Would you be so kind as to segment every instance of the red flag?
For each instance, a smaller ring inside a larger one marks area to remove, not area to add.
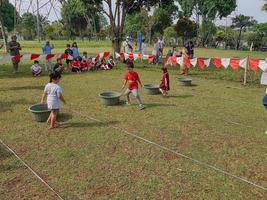
[[[177,57],[176,56],[172,56],[171,58],[171,62],[172,66],[176,67],[177,65]]]
[[[256,73],[259,67],[259,63],[261,61],[258,59],[249,59],[248,64],[250,70],[251,68],[251,70],[255,72],[253,73]]]
[[[169,63],[169,57],[167,55],[164,60],[164,66],[167,66]]]
[[[128,59],[132,61],[134,60],[134,54],[133,53],[129,53],[128,55]]]
[[[110,52],[104,52],[103,57],[103,58],[107,58],[110,54]]]
[[[183,65],[184,63],[185,67],[190,68],[191,67],[191,63],[189,57],[188,56],[184,56],[183,59]]]
[[[222,67],[222,63],[221,58],[214,58],[212,59],[214,66],[215,64],[215,67],[219,69],[220,68]]]
[[[95,59],[98,60],[99,60],[100,56],[100,54],[99,54],[97,55],[96,55]]]
[[[240,59],[238,59],[234,58],[230,60],[230,64],[231,68],[235,71],[238,71],[240,68]]]
[[[49,54],[46,56],[46,60],[48,60],[52,59],[55,55],[56,54]]]
[[[58,57],[61,59],[67,59],[68,57],[68,55],[66,54],[62,54]]]
[[[31,54],[30,59],[31,60],[33,60],[39,58],[40,54]]]
[[[123,51],[122,53],[121,51],[120,56],[121,61],[124,61],[125,57]]]
[[[204,70],[205,66],[205,64],[204,59],[200,58],[197,58],[197,65],[200,69]]]
[[[149,55],[148,58],[148,62],[149,64],[153,63],[154,59],[154,55]]]

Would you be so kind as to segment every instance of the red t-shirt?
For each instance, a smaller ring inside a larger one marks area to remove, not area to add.
[[[75,68],[80,68],[81,66],[81,65],[80,61],[76,60],[73,60],[71,63],[72,67]]]
[[[169,74],[168,73],[164,73],[161,80],[160,84],[160,88],[164,90],[169,91],[170,90],[169,83]]]
[[[138,89],[138,81],[140,81],[139,77],[137,73],[138,72],[130,71],[126,73],[124,77],[125,80],[128,81],[128,88],[129,90]]]

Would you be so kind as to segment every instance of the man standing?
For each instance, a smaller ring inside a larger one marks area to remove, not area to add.
[[[8,43],[7,48],[9,52],[12,57],[13,69],[13,73],[17,73],[18,71],[19,64],[20,60],[20,52],[19,52],[21,49],[20,43],[17,42],[17,38],[16,35],[14,35],[11,37],[11,41]]]
[[[47,55],[52,53],[52,50],[54,47],[53,43],[51,46],[49,41],[46,42],[46,43],[42,48],[43,54],[45,54],[47,57]],[[52,64],[50,58],[48,61],[46,58],[45,65],[45,70],[47,71],[51,71],[52,69]]]
[[[127,36],[125,41],[123,43],[124,53],[128,54],[133,52],[133,48],[131,43],[130,38],[131,37]]]

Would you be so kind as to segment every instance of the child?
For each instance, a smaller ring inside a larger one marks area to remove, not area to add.
[[[67,56],[66,62],[68,69],[70,68],[70,64],[73,59],[73,52],[71,48],[70,44],[67,44],[67,48],[65,49],[65,53]]]
[[[50,129],[57,128],[59,125],[57,121],[57,116],[59,112],[60,108],[60,100],[64,103],[66,103],[62,94],[62,90],[60,86],[58,84],[60,80],[61,76],[62,75],[58,72],[54,72],[50,74],[50,83],[48,83],[45,87],[41,102],[43,104],[47,103],[48,109],[52,110],[47,121],[48,124],[50,124]]]
[[[41,75],[42,71],[42,69],[40,65],[39,66],[39,61],[37,60],[35,60],[33,65],[31,67],[31,72],[34,77],[39,77]]]
[[[79,73],[83,70],[82,69],[81,63],[79,59],[74,59],[71,63],[71,71],[74,72]]]
[[[166,67],[162,67],[161,70],[163,71],[163,75],[161,79],[160,86],[160,90],[163,95],[163,96],[167,96],[167,92],[170,90],[169,83],[169,75]]]
[[[113,56],[111,56],[110,55],[109,60],[107,64],[107,68],[109,69],[113,69],[115,65],[115,63],[113,59]]]
[[[64,65],[63,67],[62,60],[59,58],[57,58],[57,62],[53,68],[53,72],[57,72],[61,74],[64,70]]]
[[[142,104],[141,99],[138,92],[138,85],[139,83],[142,88],[143,86],[140,80],[139,76],[137,72],[133,71],[134,66],[133,62],[128,62],[127,64],[128,68],[128,72],[125,74],[124,79],[124,83],[122,88],[123,90],[128,82],[128,87],[124,94],[127,98],[127,100],[126,104],[129,105],[130,105],[130,98],[129,96],[131,92],[135,97],[137,100],[139,104],[139,109],[141,110],[145,108],[146,107]]]

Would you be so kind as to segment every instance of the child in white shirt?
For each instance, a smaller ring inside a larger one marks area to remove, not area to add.
[[[40,65],[39,66],[39,61],[37,60],[35,60],[33,65],[31,67],[31,72],[34,77],[40,76],[42,72],[42,69]]]
[[[58,127],[57,116],[59,112],[60,108],[60,100],[64,103],[66,103],[62,94],[62,90],[60,86],[58,84],[60,80],[61,76],[62,75],[58,72],[54,72],[50,74],[50,83],[48,83],[45,87],[41,102],[43,104],[47,103],[48,109],[52,110],[47,121],[48,124],[50,124],[50,129],[56,128]]]

